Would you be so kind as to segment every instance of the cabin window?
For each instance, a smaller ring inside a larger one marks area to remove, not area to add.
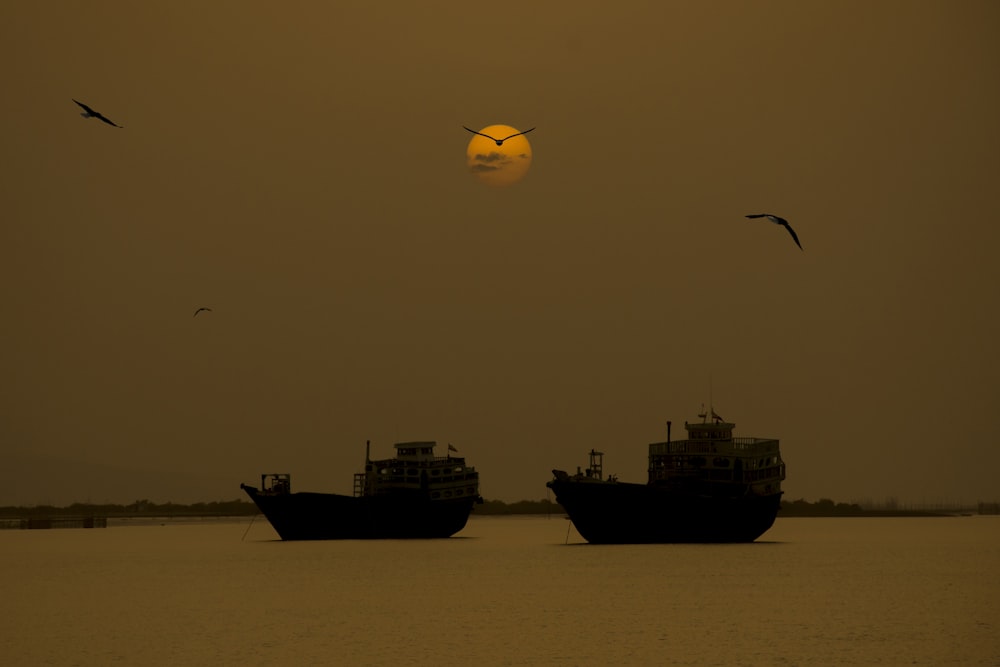
[[[432,471],[432,475],[436,476],[440,475],[440,470],[436,469],[435,469],[433,470]]]
[[[457,467],[453,469],[455,473],[461,473],[463,470],[463,468],[461,467]]]

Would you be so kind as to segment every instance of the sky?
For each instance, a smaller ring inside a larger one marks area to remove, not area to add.
[[[0,148],[0,470],[0,505],[230,501],[263,473],[290,472],[293,489],[349,494],[370,440],[373,459],[391,455],[395,441],[449,442],[479,471],[485,499],[545,499],[552,468],[575,471],[593,447],[605,453],[603,468],[623,481],[645,482],[647,445],[678,434],[709,403],[744,436],[779,438],[787,470],[785,499],[924,503],[994,501],[1000,498],[1000,439],[994,426],[1000,383],[998,288],[1000,225],[1000,4],[988,0],[639,2],[503,3],[125,2],[0,3]],[[482,184],[466,167],[467,131],[493,124],[531,128],[532,165],[524,180],[503,189]],[[766,211],[789,219],[804,250],[779,226],[743,216]],[[88,104],[125,129],[81,117],[72,97]]]

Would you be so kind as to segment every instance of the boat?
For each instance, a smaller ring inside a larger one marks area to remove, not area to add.
[[[661,543],[726,543],[753,542],[771,528],[780,508],[781,481],[785,479],[785,465],[781,458],[778,438],[733,437],[734,424],[723,420],[713,411],[700,413],[701,422],[685,424],[687,439],[670,440],[671,422],[667,421],[667,440],[648,445],[648,479],[645,484],[622,482],[612,475],[603,476],[603,452],[591,450],[588,468],[571,475],[561,470],[552,470],[554,478],[547,483],[581,536],[591,544]]]
[[[434,456],[435,441],[416,441],[395,444],[395,457],[382,460],[370,460],[370,442],[366,447],[364,472],[355,474],[353,495],[293,491],[289,473],[262,474],[260,488],[244,484],[240,485],[283,540],[388,539],[448,538],[463,529],[475,504],[483,502],[479,494],[479,476],[474,467],[466,465],[464,458],[451,455],[458,451],[449,443],[446,456]]]

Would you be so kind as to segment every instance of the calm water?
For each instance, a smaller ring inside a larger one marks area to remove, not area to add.
[[[946,518],[780,519],[759,543],[745,545],[586,546],[563,517],[475,517],[457,538],[434,541],[280,543],[266,521],[214,521],[123,526],[86,530],[0,531],[0,587],[4,601],[0,631],[0,665],[835,665],[1000,665],[1000,516]]]

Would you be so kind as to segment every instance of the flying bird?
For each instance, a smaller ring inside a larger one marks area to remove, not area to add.
[[[118,125],[98,112],[94,110],[87,105],[73,99],[73,101],[86,111],[80,115],[86,118],[96,118],[106,123],[115,127],[122,128],[123,126]]]
[[[510,135],[501,139],[498,139],[489,135],[473,130],[463,125],[463,128],[474,134],[485,137],[495,142],[497,146],[501,146],[504,141],[514,137],[526,134],[536,128],[533,127],[527,130]]]
[[[785,228],[791,236],[798,247],[803,250],[796,233],[785,219],[775,215],[774,214],[763,214],[751,214],[744,216],[747,218],[758,218],[765,217],[772,222]]]
[[[211,308],[207,307],[199,307],[194,313],[193,317],[196,317],[200,312],[205,311],[211,312],[212,310]]]

